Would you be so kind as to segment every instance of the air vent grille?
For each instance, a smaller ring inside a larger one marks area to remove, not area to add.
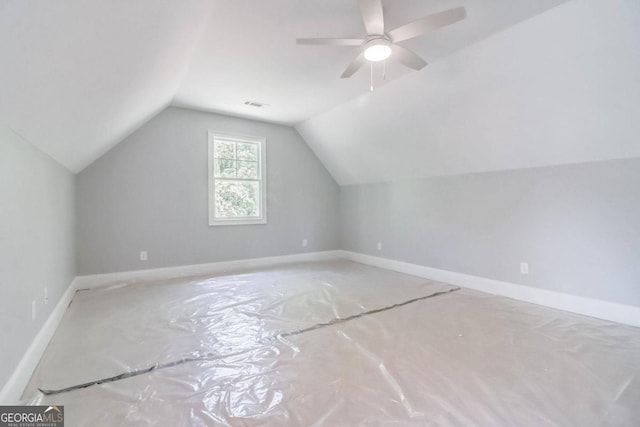
[[[248,100],[246,100],[245,102],[244,100],[244,105],[250,106],[252,107],[261,108],[266,106],[268,105],[260,102]]]

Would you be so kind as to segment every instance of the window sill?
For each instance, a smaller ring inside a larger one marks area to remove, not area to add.
[[[267,219],[258,219],[256,220],[209,220],[209,226],[225,226],[246,225],[267,225]]]

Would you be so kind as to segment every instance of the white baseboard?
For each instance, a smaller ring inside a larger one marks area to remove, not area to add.
[[[341,258],[343,251],[337,250],[313,252],[270,257],[256,258],[191,265],[143,270],[81,276],[77,276],[77,289],[91,289],[121,282],[127,282],[132,283],[138,281],[157,280],[193,276],[204,274],[218,274],[231,272],[244,269],[258,268],[295,262],[318,261]]]
[[[352,261],[429,279],[471,289],[508,297],[514,299],[575,313],[634,326],[640,327],[640,307],[621,304],[547,290],[475,276],[413,264],[349,251],[342,251],[344,257]]]
[[[0,404],[7,405],[14,405],[19,403],[20,398],[47,347],[49,342],[53,336],[76,291],[76,280],[74,279],[56,305],[49,317],[40,330],[25,353],[18,365],[9,379],[0,392]]]

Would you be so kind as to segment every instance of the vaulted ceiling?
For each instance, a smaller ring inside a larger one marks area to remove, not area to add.
[[[560,165],[640,156],[640,2],[633,0],[573,0],[459,51],[417,73],[412,73],[371,93],[366,93],[297,125],[298,131],[341,185],[413,179],[436,176]]]
[[[375,92],[369,93],[369,73],[363,69],[350,79],[338,78],[356,52],[354,48],[296,46],[296,37],[321,37],[364,36],[365,32],[355,0],[119,0],[0,0],[0,124],[11,128],[75,173],[81,170],[170,104],[296,126],[340,184],[416,177],[425,174],[443,174],[486,169],[532,166],[514,156],[514,147],[491,145],[487,148],[469,146],[470,135],[478,135],[478,144],[497,135],[483,134],[480,120],[496,118],[476,114],[483,101],[499,104],[507,118],[512,111],[505,97],[472,102],[473,96],[487,97],[478,85],[495,85],[501,80],[519,96],[535,96],[535,90],[523,91],[509,73],[523,78],[525,71],[506,57],[531,48],[535,59],[553,62],[548,75],[543,73],[543,79],[552,79],[553,64],[564,66],[555,49],[549,49],[546,57],[539,50],[540,43],[555,43],[553,34],[545,37],[545,19],[534,28],[542,36],[538,43],[528,35],[520,36],[521,48],[510,43],[508,36],[495,42],[496,49],[481,46],[495,34],[567,2],[563,0],[383,0],[387,24],[391,28],[433,12],[464,5],[469,18],[429,36],[404,43],[432,64],[418,73],[389,63],[386,82],[377,77]],[[499,136],[516,139],[519,135],[505,118],[506,128]],[[259,109],[244,105],[245,99],[269,104]],[[522,114],[547,107],[536,104],[522,107]],[[393,169],[380,167],[393,159]],[[557,146],[539,148],[557,153]],[[579,94],[581,86],[567,89]],[[499,87],[495,97],[506,96]],[[592,0],[573,0],[568,3],[584,3]],[[597,52],[606,54],[607,43]],[[493,157],[491,152],[506,149]],[[629,5],[631,0],[616,0]],[[451,143],[458,138],[466,143]]]
[[[348,101],[369,90],[369,70],[363,69],[349,79],[339,79],[347,64],[357,55],[358,47],[296,46],[295,39],[301,37],[364,37],[366,33],[356,0],[234,0],[217,3],[192,59],[187,73],[174,101],[175,105],[234,114],[292,125],[296,124]],[[467,10],[467,19],[426,36],[401,43],[416,51],[428,62],[436,61],[491,34],[537,14],[566,0],[383,0],[386,28],[391,29],[432,13],[463,5]],[[389,63],[387,69],[387,83],[414,73],[400,65]],[[253,100],[269,104],[264,109],[256,110],[243,104],[244,100]],[[384,85],[377,71],[376,86]]]
[[[168,105],[178,90],[211,6],[209,0],[123,0],[109,1],[87,0],[0,0],[0,124],[8,126],[72,171],[78,172]]]

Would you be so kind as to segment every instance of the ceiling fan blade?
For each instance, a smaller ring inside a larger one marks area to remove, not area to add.
[[[427,16],[397,28],[389,32],[389,35],[394,43],[408,40],[433,31],[461,20],[466,17],[466,12],[464,7],[460,7],[429,15]]]
[[[300,45],[321,45],[344,46],[361,46],[365,41],[364,39],[342,38],[296,38],[296,43]]]
[[[392,53],[390,59],[394,60],[412,69],[416,70],[420,70],[428,64],[425,61],[412,51],[401,46],[396,44],[392,45]]]
[[[367,31],[368,35],[375,35],[384,36],[384,18],[381,0],[358,0],[365,27]]]
[[[357,71],[362,67],[364,60],[364,54],[360,53],[348,66],[345,70],[341,76],[341,78],[348,78],[350,77]]]

